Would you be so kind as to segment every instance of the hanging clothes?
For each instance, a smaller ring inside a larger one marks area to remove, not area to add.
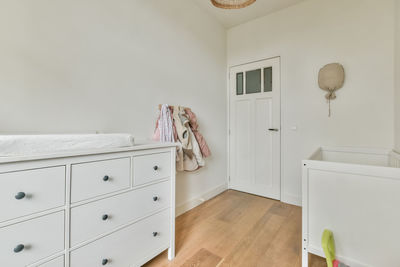
[[[190,108],[185,108],[185,111],[189,119],[191,128],[198,143],[203,157],[206,158],[210,156],[211,154],[211,152],[203,136],[198,130],[199,127],[197,122],[197,118],[195,114],[195,113],[192,112]]]
[[[202,154],[198,143],[193,132],[191,128],[189,128],[189,132],[192,143],[193,150],[192,150],[194,157],[196,160],[199,167],[201,167],[205,166],[205,162]]]
[[[187,128],[183,125],[181,120],[179,116],[179,107],[175,106],[174,108],[173,106],[173,115],[174,123],[176,128],[178,140],[176,141],[179,141],[181,145],[177,147],[177,162],[176,167],[177,171],[184,171],[184,160],[183,147],[187,147],[189,140]]]
[[[184,171],[184,157],[183,150],[181,146],[177,146],[176,157],[176,171]]]
[[[173,117],[177,132],[178,139],[182,145],[182,149],[187,150],[192,149],[190,141],[190,138],[187,126],[189,125],[186,122],[190,121],[188,119],[182,116],[180,107],[176,106],[175,106],[173,110]]]
[[[160,125],[164,124],[164,126],[166,121],[168,126],[170,121],[172,125],[173,137],[172,141],[165,141],[166,142],[176,142],[178,139],[175,125],[173,122],[173,114],[172,116],[173,111],[172,107],[168,107],[168,105],[164,104],[160,107],[160,113],[157,119],[154,133],[152,139],[155,141],[159,141],[163,142],[161,139],[161,129]],[[167,110],[162,111],[164,105],[169,109]],[[166,114],[168,114],[169,112],[169,115],[170,119],[168,119]],[[164,136],[166,132],[164,130],[163,134]],[[165,136],[164,139],[165,140]]]
[[[161,108],[159,123],[160,135],[160,141],[163,142],[174,142],[173,127],[173,125],[169,108],[167,104],[163,104]]]
[[[172,142],[168,140],[171,140],[180,144],[177,148],[176,159],[176,171],[194,171],[206,165],[204,158],[210,156],[211,154],[210,150],[203,136],[198,131],[197,119],[195,115],[190,109],[179,106],[170,107],[165,104],[160,106],[160,115],[156,123],[156,127],[153,138],[154,140],[158,140],[162,142]]]
[[[199,167],[199,166],[195,157],[188,157],[190,156],[184,153],[183,156],[183,170],[186,171],[194,171],[198,169]]]

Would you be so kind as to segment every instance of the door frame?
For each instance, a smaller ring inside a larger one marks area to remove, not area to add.
[[[280,100],[279,98],[280,106],[280,145],[280,191],[280,197],[279,201],[283,202],[285,201],[283,177],[284,172],[283,167],[283,158],[284,152],[282,149],[283,139],[284,141],[282,124],[283,120],[283,110],[282,105],[283,101],[283,97],[281,72],[282,68],[281,63],[281,56],[274,56],[272,57],[264,58],[233,65],[228,65],[227,72],[227,86],[226,90],[227,96],[227,134],[227,172],[228,176],[227,179],[228,189],[232,189],[231,182],[231,153],[230,155],[231,149],[230,147],[231,143],[231,128],[230,130],[231,124],[231,94],[230,89],[231,91],[230,75],[231,69],[235,67],[263,61],[268,60],[275,59],[279,59],[279,70]]]

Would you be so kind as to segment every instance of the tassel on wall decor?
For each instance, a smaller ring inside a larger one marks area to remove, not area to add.
[[[325,96],[329,105],[329,109],[328,116],[331,117],[331,100],[337,99],[336,98],[335,90],[336,91],[342,88],[344,84],[345,74],[344,69],[342,65],[338,63],[333,63],[326,65],[320,69],[318,79],[319,87],[323,90],[329,92]]]

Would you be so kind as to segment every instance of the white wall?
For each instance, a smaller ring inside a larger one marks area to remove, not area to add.
[[[206,138],[213,153],[206,167],[194,173],[177,175],[177,201],[178,205],[226,184],[226,45],[225,29],[200,9],[187,0],[120,0],[116,1],[98,0],[21,0],[1,0],[0,5],[0,127],[1,133],[30,133],[125,132],[132,133],[139,139],[151,138],[159,103],[179,104],[191,107],[198,116],[201,131]]]
[[[393,72],[394,60],[394,0],[379,1],[373,0],[338,0],[334,1],[322,0],[308,0],[292,7],[233,28],[228,31],[228,66],[276,56],[281,56],[282,120],[283,183],[283,201],[300,204],[301,194],[301,160],[306,158],[318,147],[323,145],[382,147],[393,148],[394,138],[393,134],[394,108],[393,100],[394,76]],[[332,117],[328,118],[328,107],[324,97],[325,93],[319,89],[317,82],[318,72],[323,65],[332,62],[339,62],[344,65],[346,72],[346,80],[344,88],[337,92],[338,99],[332,102]],[[292,126],[298,126],[298,131],[290,130]]]
[[[395,146],[397,151],[400,152],[400,0],[396,0],[396,10],[395,8],[396,15],[395,13],[396,19],[396,27],[395,32],[396,30],[395,52],[395,60],[396,58],[395,65]]]

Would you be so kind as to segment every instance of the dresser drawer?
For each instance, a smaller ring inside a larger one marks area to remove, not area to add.
[[[171,158],[170,153],[157,153],[159,154],[154,154],[139,156],[135,156],[133,160],[134,178],[134,184],[137,185],[148,183],[153,181],[171,176]]]
[[[63,206],[65,203],[65,169],[64,165],[59,167],[54,167],[5,173],[0,174],[0,201],[1,205],[0,212],[0,222],[46,210],[57,207]]]
[[[169,247],[170,230],[169,223],[169,208],[167,210],[147,218],[112,234],[87,245],[71,252],[70,267],[81,267],[102,266],[102,261],[107,260],[106,266],[123,267],[133,266],[147,256],[152,256],[160,249],[165,249]],[[153,233],[158,233],[154,237]]]
[[[59,212],[53,214],[44,216],[6,227],[0,228],[0,258],[1,266],[14,267],[18,267],[25,266],[52,255],[53,254],[64,250],[64,212]]]
[[[132,221],[155,212],[159,210],[170,206],[170,181],[159,183],[115,196],[80,206],[72,208],[71,213],[71,247],[81,242],[112,230],[117,227],[128,223]]]
[[[130,187],[130,158],[122,158],[118,159],[114,159],[92,162],[76,164],[72,165],[71,178],[71,201],[72,203],[109,193],[125,189]]]

